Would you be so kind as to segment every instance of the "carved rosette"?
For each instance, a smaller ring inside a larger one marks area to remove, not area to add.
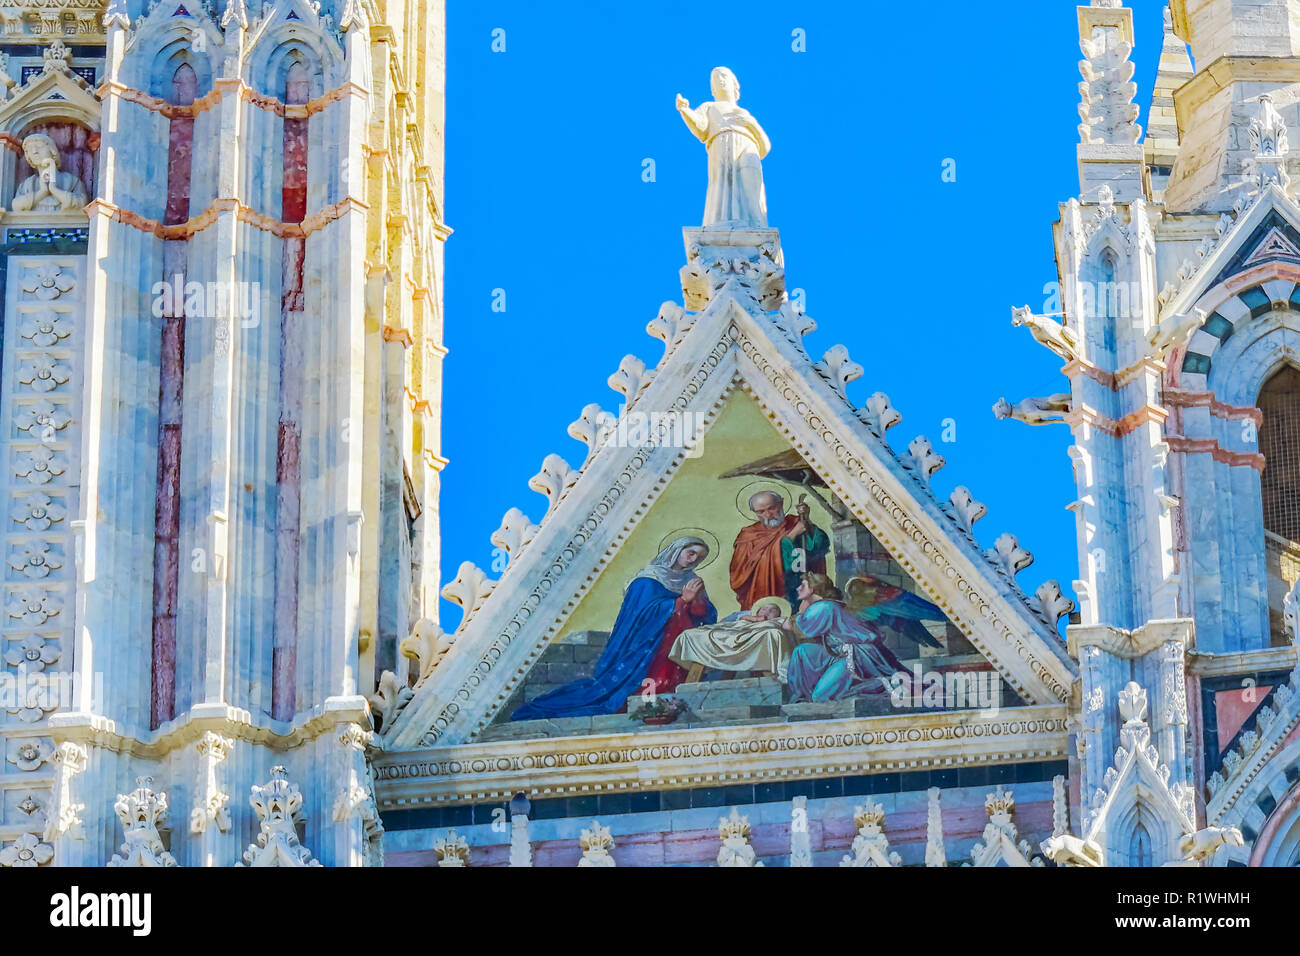
[[[0,742],[7,758],[1,770],[29,775],[33,795],[46,805],[47,842],[77,829],[81,807],[70,798],[70,779],[85,763],[74,744],[51,748],[43,729],[51,712],[71,705],[71,601],[75,583],[74,542],[69,523],[77,508],[80,372],[84,261],[80,256],[14,256],[10,259],[1,353],[5,358],[5,374],[0,377],[0,459],[5,465],[3,488],[3,612],[0,616],[0,670],[19,690],[0,701]]]

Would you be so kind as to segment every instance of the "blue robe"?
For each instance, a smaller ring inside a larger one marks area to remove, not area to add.
[[[798,615],[796,622],[801,631],[814,640],[794,648],[788,670],[788,682],[793,701],[824,701],[880,694],[889,691],[888,679],[895,673],[903,671],[902,665],[883,644],[876,628],[858,618],[841,603],[820,599]]]
[[[605,649],[595,666],[592,677],[575,681],[523,704],[511,715],[511,720],[528,720],[617,713],[625,706],[627,698],[638,692],[650,666],[679,596],[653,578],[635,578],[628,588]],[[708,611],[701,623],[711,624],[717,621],[716,609],[708,602]]]

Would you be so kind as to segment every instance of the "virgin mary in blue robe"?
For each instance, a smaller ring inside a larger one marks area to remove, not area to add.
[[[718,612],[703,594],[694,607],[686,606],[681,596],[687,584],[698,577],[689,567],[707,558],[709,546],[697,537],[683,537],[675,540],[630,582],[604,651],[596,664],[591,678],[577,680],[523,704],[512,713],[511,720],[528,720],[618,713],[625,705],[628,697],[639,691],[675,615],[689,614],[694,624],[714,624]]]

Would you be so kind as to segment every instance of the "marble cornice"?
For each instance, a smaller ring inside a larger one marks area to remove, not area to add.
[[[1273,670],[1291,670],[1297,665],[1297,649],[1296,645],[1287,645],[1233,653],[1217,654],[1205,652],[1189,651],[1187,656],[1189,673],[1201,677],[1217,677]]]
[[[987,715],[978,711],[915,712],[906,710],[875,717],[504,741],[374,754],[376,796],[381,810],[507,798],[522,790],[537,798],[575,794],[692,788],[744,781],[767,781],[1067,759],[1069,752],[1065,705],[1041,705],[1011,708]]]
[[[404,328],[395,328],[386,324],[382,328],[381,334],[384,341],[393,341],[401,343],[404,347],[409,349],[414,343],[413,337],[410,331]]]
[[[403,391],[407,398],[409,406],[413,414],[425,417],[432,415],[432,407],[429,401],[423,398],[418,392],[414,391],[409,387],[404,386]]]
[[[1168,411],[1162,407],[1147,404],[1118,420],[1108,418],[1089,406],[1080,405],[1077,411],[1071,413],[1066,417],[1072,426],[1086,424],[1112,437],[1122,437],[1149,423],[1162,424],[1168,416]]]
[[[1147,356],[1115,372],[1108,371],[1084,359],[1077,358],[1065,364],[1062,368],[1062,373],[1072,380],[1079,375],[1092,379],[1112,391],[1117,391],[1141,377],[1145,373],[1152,373],[1159,379],[1167,369],[1166,363]]]
[[[365,212],[370,208],[367,204],[353,197],[347,197],[308,216],[300,223],[286,223],[257,212],[233,197],[216,198],[203,212],[180,224],[166,225],[103,199],[95,199],[86,206],[87,214],[91,216],[102,216],[164,239],[188,239],[214,224],[222,214],[233,212],[239,220],[281,238],[303,238],[321,229],[350,212]]]
[[[1173,92],[1178,129],[1181,137],[1189,127],[1191,114],[1218,94],[1240,81],[1258,81],[1283,84],[1300,82],[1300,58],[1262,55],[1254,56],[1223,55],[1205,65],[1198,64],[1194,77]]]
[[[1062,373],[1068,378],[1072,380],[1079,374],[1095,381],[1113,391],[1116,387],[1115,375],[1083,359],[1075,359],[1062,366]]]
[[[1183,408],[1194,407],[1208,407],[1212,416],[1225,420],[1232,421],[1250,420],[1258,426],[1263,425],[1263,413],[1259,408],[1232,405],[1221,402],[1215,397],[1213,392],[1184,390],[1167,386],[1163,393],[1163,400],[1166,405]]]
[[[99,97],[114,96],[158,113],[170,119],[180,117],[195,117],[216,107],[230,92],[251,105],[284,118],[307,118],[350,96],[369,97],[369,91],[357,84],[349,82],[303,104],[286,104],[277,98],[257,92],[238,79],[219,79],[214,84],[214,89],[188,105],[174,105],[163,99],[114,81],[106,80],[99,87]]]
[[[67,741],[144,759],[159,759],[176,750],[196,742],[210,730],[223,736],[280,751],[288,750],[320,737],[342,723],[358,723],[364,728],[370,728],[369,707],[364,697],[330,697],[312,710],[299,715],[293,722],[256,718],[248,711],[222,703],[200,704],[155,730],[137,735],[122,728],[111,718],[98,714],[73,712],[52,714],[48,721],[49,732],[56,744]]]
[[[1191,619],[1177,618],[1151,620],[1141,627],[1130,630],[1104,624],[1069,625],[1066,630],[1068,645],[1070,654],[1077,659],[1083,647],[1095,646],[1115,657],[1131,660],[1140,658],[1169,641],[1175,641],[1184,646],[1189,645],[1194,626]]]
[[[1175,435],[1171,435],[1166,438],[1171,451],[1186,454],[1210,454],[1215,461],[1235,467],[1250,467],[1262,473],[1265,466],[1265,457],[1259,452],[1236,452],[1225,449],[1214,438],[1197,439]]]

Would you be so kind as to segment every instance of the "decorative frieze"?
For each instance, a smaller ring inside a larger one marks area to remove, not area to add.
[[[64,40],[80,44],[102,43],[106,37],[103,19],[105,8],[104,0],[3,0],[0,4],[0,35],[5,43],[26,42],[40,42],[53,38],[61,46]]]
[[[1064,707],[1020,707],[991,716],[967,712],[939,712],[786,724],[641,732],[632,740],[625,734],[507,741],[403,752],[381,752],[374,756],[377,795],[381,809],[508,798],[521,790],[557,795],[679,788],[745,781],[796,779],[819,776],[949,768],[957,758],[967,765],[1064,759],[1069,755]]]

